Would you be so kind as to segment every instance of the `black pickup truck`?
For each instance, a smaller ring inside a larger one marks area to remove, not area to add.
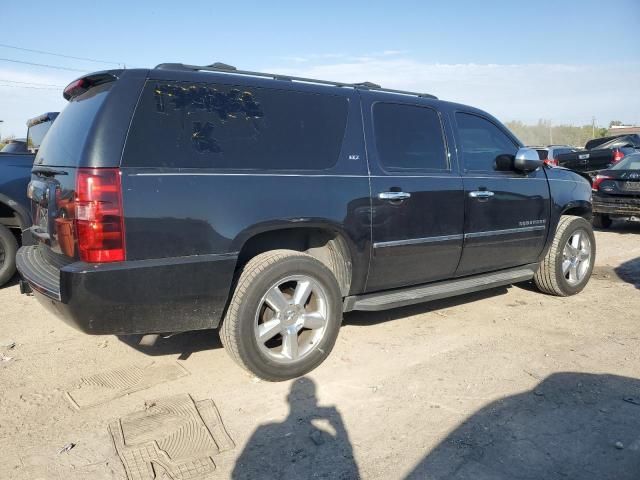
[[[98,72],[71,83],[63,93],[69,103],[48,134],[34,164],[29,191],[35,217],[31,231],[36,244],[20,248],[17,268],[40,301],[70,324],[90,334],[151,334],[217,328],[228,352],[242,367],[267,380],[280,380],[302,375],[323,362],[335,344],[344,311],[381,310],[534,279],[540,291],[562,296],[577,294],[587,284],[595,260],[595,240],[591,226],[591,185],[569,169],[545,167],[535,150],[527,149],[494,117],[476,108],[439,100],[433,95],[384,89],[372,83],[350,84],[238,70],[227,65],[199,66],[164,64],[153,69]]]
[[[7,149],[0,152],[0,286],[4,285],[15,274],[15,256],[21,240],[21,233],[31,226],[31,208],[27,196],[27,186],[29,182],[35,154],[43,138],[58,112],[51,112],[32,119],[27,122],[28,130],[27,138],[19,150]]]
[[[558,165],[573,170],[588,174],[594,176],[600,171],[611,167],[628,155],[640,151],[640,135],[633,134],[612,137],[608,139],[603,143],[591,141],[587,143],[587,147],[591,146],[592,148],[573,152],[560,154],[556,157]]]

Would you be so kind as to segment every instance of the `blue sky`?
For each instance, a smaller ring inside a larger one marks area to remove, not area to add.
[[[344,81],[371,81],[391,87],[419,90],[486,109],[503,120],[519,119],[531,123],[542,117],[557,123],[590,123],[593,115],[600,125],[614,119],[640,124],[640,0],[582,1],[449,1],[341,2],[330,0],[310,2],[123,1],[119,0],[97,3],[68,1],[56,2],[33,0],[27,2],[9,1],[3,5],[1,44],[123,63],[128,67],[150,67],[162,62],[209,63],[219,60],[245,69],[272,70]],[[47,85],[64,85],[82,73],[0,61],[0,133],[24,136],[26,118],[65,107],[60,88]],[[101,69],[109,65],[52,56],[0,47],[0,59],[10,59],[89,71]]]

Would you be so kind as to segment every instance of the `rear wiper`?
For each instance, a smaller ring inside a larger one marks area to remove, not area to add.
[[[34,166],[32,170],[32,173],[41,174],[45,176],[66,175],[68,175],[68,171],[60,170],[45,166]]]

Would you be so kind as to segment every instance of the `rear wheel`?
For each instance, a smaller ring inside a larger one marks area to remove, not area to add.
[[[4,226],[0,224],[0,286],[2,286],[12,278],[16,270],[15,258],[18,246],[16,239],[12,232]]]
[[[612,223],[612,221],[609,215],[603,214],[594,214],[592,221],[594,227],[599,228],[605,229],[610,227]]]
[[[534,280],[538,288],[543,292],[558,296],[569,296],[580,292],[586,285],[591,275],[595,260],[595,237],[590,223],[582,217],[562,216],[558,225],[552,245],[536,273]]]
[[[280,381],[304,375],[324,361],[334,346],[342,319],[341,293],[335,277],[327,267],[315,258],[303,253],[286,250],[275,250],[258,255],[247,263],[241,274],[220,331],[220,336],[224,346],[237,363],[257,376],[270,381]]]

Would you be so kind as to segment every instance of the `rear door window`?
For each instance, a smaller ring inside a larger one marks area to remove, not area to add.
[[[509,136],[492,122],[480,116],[461,112],[456,112],[456,120],[464,167],[468,171],[495,172],[494,166],[496,157],[503,154],[515,155],[518,149],[517,145],[513,142]]]
[[[348,101],[346,97],[286,90],[204,83],[192,83],[161,81],[148,81],[135,115],[124,152],[123,165],[141,167],[235,169],[264,170],[324,170],[333,167],[338,160],[347,122]]]
[[[90,89],[83,94],[72,99],[52,124],[43,139],[35,161],[37,165],[64,166],[73,167],[79,165],[82,161],[82,153],[95,119],[108,94],[113,82],[108,82]]]
[[[379,161],[386,171],[440,171],[449,169],[442,126],[438,113],[432,108],[410,105],[377,102],[373,108],[374,130]]]

